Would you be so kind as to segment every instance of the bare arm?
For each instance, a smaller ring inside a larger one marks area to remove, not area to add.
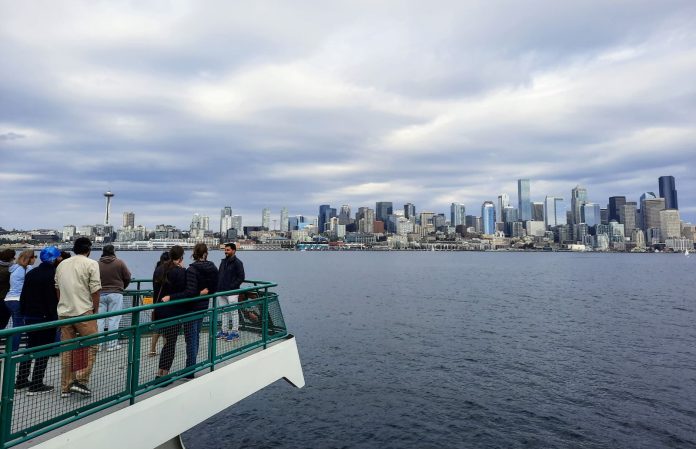
[[[97,291],[92,293],[91,292],[91,297],[93,305],[93,311],[95,314],[98,313],[100,302],[100,290]]]

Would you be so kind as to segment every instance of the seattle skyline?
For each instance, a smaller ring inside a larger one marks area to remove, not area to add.
[[[0,47],[14,69],[0,74],[0,226],[7,228],[58,228],[70,222],[99,223],[104,220],[104,191],[114,191],[113,215],[132,210],[144,225],[170,223],[183,226],[193,213],[216,216],[222,206],[231,205],[236,213],[260,222],[262,208],[270,208],[275,218],[284,205],[291,214],[315,215],[318,204],[373,206],[376,202],[413,203],[420,209],[449,214],[449,204],[457,202],[476,207],[505,193],[516,200],[518,179],[531,179],[530,200],[543,202],[545,195],[568,198],[574,185],[586,186],[589,198],[605,207],[609,197],[623,195],[633,202],[645,191],[658,191],[657,178],[669,174],[676,178],[682,220],[696,222],[696,179],[688,172],[696,160],[696,89],[696,3],[684,1],[607,4],[601,2],[535,3],[517,7],[477,2],[355,4],[346,1],[324,6],[267,2],[245,5],[182,1],[163,4],[8,3],[0,20]]]

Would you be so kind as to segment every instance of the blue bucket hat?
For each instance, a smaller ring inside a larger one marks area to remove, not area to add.
[[[51,246],[45,248],[41,250],[40,255],[40,259],[42,262],[46,262],[50,263],[55,261],[61,255],[61,251],[55,246]]]

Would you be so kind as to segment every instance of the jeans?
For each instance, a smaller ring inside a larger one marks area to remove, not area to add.
[[[203,319],[193,321],[189,322],[184,325],[184,335],[186,343],[186,367],[192,366],[196,364],[197,356],[199,348],[200,338],[200,332]]]
[[[239,310],[234,310],[229,312],[220,313],[221,319],[221,330],[224,332],[228,332],[231,330],[237,332],[239,328]],[[216,298],[217,304],[217,308],[225,305],[237,303],[238,301],[238,295],[232,295],[228,296],[220,296]],[[230,317],[231,319],[231,327],[230,324]]]
[[[10,312],[12,320],[12,327],[14,328],[19,327],[24,325],[24,318],[20,310],[20,300],[6,300],[5,303],[7,308]],[[17,351],[20,345],[21,333],[13,336],[12,347],[12,351]]]
[[[99,313],[118,311],[123,310],[123,295],[120,293],[101,293],[100,298]],[[102,333],[106,326],[109,331],[118,330],[122,315],[117,315],[107,318],[97,320],[98,332]],[[113,339],[107,342],[107,347],[114,347],[119,343],[114,333]]]

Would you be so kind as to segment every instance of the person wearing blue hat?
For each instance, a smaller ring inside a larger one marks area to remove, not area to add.
[[[62,261],[61,252],[56,246],[50,246],[41,250],[39,257],[41,261],[40,265],[26,274],[23,288],[20,297],[20,308],[23,315],[25,326],[58,320],[57,308],[58,298],[55,287],[55,279],[56,266]],[[44,377],[48,362],[48,357],[40,357],[35,359],[33,372],[31,372],[31,359],[20,363],[14,389],[22,389],[27,388],[27,396],[53,391],[54,387],[43,383]],[[55,342],[56,327],[27,333],[28,341],[27,348],[33,348]]]

